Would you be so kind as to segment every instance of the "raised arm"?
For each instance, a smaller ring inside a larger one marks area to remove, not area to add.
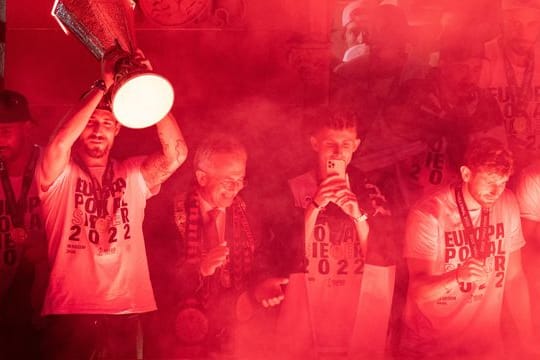
[[[156,124],[157,131],[161,146],[161,151],[150,155],[144,160],[141,169],[142,174],[148,187],[152,188],[162,183],[171,176],[174,171],[184,162],[187,156],[187,146],[179,127],[174,117],[169,113],[166,117]]]
[[[46,191],[58,177],[67,165],[70,158],[72,146],[85,128],[90,117],[104,95],[104,91],[94,86],[90,91],[64,118],[58,126],[44,150],[43,159],[40,165],[40,170],[42,175],[40,178],[40,186],[42,191]]]
[[[90,90],[67,114],[58,125],[47,145],[44,150],[43,158],[40,164],[40,187],[42,191],[47,191],[52,184],[62,172],[69,162],[72,147],[87,125],[88,121],[104,95],[106,91],[114,82],[114,76],[112,71],[114,59],[112,55],[105,58],[102,62],[102,76],[105,86],[93,86]]]

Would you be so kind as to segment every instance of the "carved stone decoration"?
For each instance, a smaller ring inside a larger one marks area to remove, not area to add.
[[[164,27],[185,28],[198,28],[217,27],[221,28],[242,25],[245,14],[246,4],[246,0],[138,0],[139,5],[145,17],[154,23]]]
[[[329,75],[329,49],[327,43],[315,42],[307,42],[305,43],[294,43],[290,45],[288,57],[288,62],[299,74],[301,78],[306,84],[306,85],[319,86],[326,83]]]
[[[184,26],[199,22],[201,18],[207,16],[212,4],[212,0],[139,0],[139,5],[145,16],[157,24],[165,26]]]
[[[303,97],[305,103],[318,103],[320,104],[328,102],[330,70],[329,44],[324,42],[312,41],[294,42],[289,44],[288,59],[288,63],[298,74],[304,86],[304,92]]]
[[[213,16],[212,16],[211,20],[216,26],[223,27],[228,26],[241,25],[245,15],[246,5],[245,0],[214,0]]]

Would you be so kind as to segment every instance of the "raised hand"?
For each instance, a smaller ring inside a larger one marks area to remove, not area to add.
[[[262,306],[266,308],[274,306],[279,305],[284,298],[284,294],[282,286],[288,284],[288,278],[270,278],[263,281],[255,287],[254,294],[256,301],[262,304]]]
[[[200,273],[204,276],[209,276],[214,274],[217,268],[223,265],[226,261],[227,257],[229,254],[229,249],[226,245],[226,243],[219,245],[214,247],[210,249],[206,255],[202,260],[200,264]]]
[[[462,265],[457,268],[457,272],[456,277],[458,282],[484,283],[486,282],[487,278],[487,273],[481,260],[471,257],[466,260]]]
[[[336,192],[336,198],[335,203],[348,215],[353,218],[357,218],[361,217],[363,213],[360,209],[356,195],[351,191],[347,188],[345,189],[341,189]]]
[[[314,197],[314,200],[319,207],[324,207],[330,202],[335,202],[337,192],[347,187],[346,181],[340,177],[336,174],[332,174],[322,181],[317,192]]]

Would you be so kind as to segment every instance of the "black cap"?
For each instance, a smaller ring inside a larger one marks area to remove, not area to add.
[[[8,90],[0,90],[0,123],[21,122],[28,121],[32,120],[28,106],[28,103],[25,97],[21,94],[14,91]]]

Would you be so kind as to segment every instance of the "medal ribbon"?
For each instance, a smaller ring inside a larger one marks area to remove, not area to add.
[[[9,176],[6,164],[1,158],[0,161],[0,177],[4,193],[6,197],[6,210],[11,217],[12,225],[16,228],[24,228],[24,216],[27,206],[27,198],[34,176],[35,169],[39,155],[39,148],[37,145],[33,145],[32,153],[23,173],[22,185],[20,197],[17,201]]]
[[[462,223],[464,227],[464,231],[465,235],[468,240],[471,251],[471,256],[484,262],[489,253],[489,208],[482,207],[481,214],[481,219],[480,230],[477,236],[468,210],[465,203],[462,188],[462,184],[457,184],[455,187],[455,194],[456,202]]]
[[[508,85],[512,93],[512,102],[517,106],[520,111],[525,111],[524,106],[525,101],[526,103],[526,97],[527,91],[529,91],[531,87],[534,73],[535,60],[533,51],[531,51],[528,57],[527,65],[522,80],[521,87],[519,86],[514,69],[508,57],[507,53],[503,50],[504,67],[506,75]],[[502,50],[505,48],[501,46]]]

